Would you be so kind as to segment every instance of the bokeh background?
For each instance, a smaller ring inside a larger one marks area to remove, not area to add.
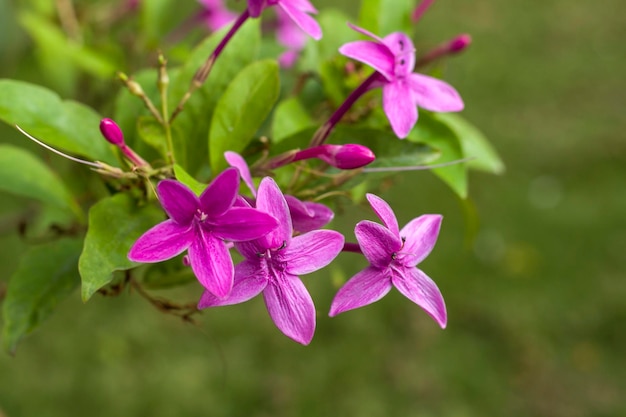
[[[113,298],[95,297],[84,306],[76,292],[43,326],[22,342],[15,357],[0,352],[0,416],[325,416],[522,416],[569,417],[626,415],[626,124],[623,114],[626,109],[626,4],[622,1],[439,0],[419,24],[417,44],[429,46],[463,31],[473,35],[471,50],[447,64],[446,79],[458,88],[467,103],[464,115],[482,129],[503,157],[508,169],[501,177],[472,173],[470,184],[471,204],[462,203],[428,172],[402,174],[382,195],[397,209],[401,224],[424,212],[444,213],[445,218],[438,245],[421,267],[437,282],[446,298],[450,325],[443,332],[419,309],[395,292],[372,306],[331,319],[326,316],[336,286],[326,274],[304,278],[318,306],[318,329],[311,346],[303,347],[282,336],[271,322],[260,299],[238,306],[207,311],[195,326],[161,314],[134,293]],[[45,76],[36,72],[33,47],[16,22],[14,11],[23,3],[0,0],[0,76],[44,82]],[[0,194],[0,290],[16,266],[16,255],[25,248],[14,223],[32,209],[32,202]],[[353,223],[372,214],[365,206],[341,214],[335,223],[350,236]],[[468,239],[466,213],[474,207],[481,225],[474,239]],[[349,275],[364,266],[345,254],[344,273]],[[20,141],[13,129],[0,125],[1,141]],[[314,1],[316,5],[338,4],[351,13],[351,1]],[[180,291],[182,299],[198,292],[197,287]]]

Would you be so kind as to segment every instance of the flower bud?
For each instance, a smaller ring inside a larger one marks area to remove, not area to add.
[[[457,53],[462,51],[470,45],[472,40],[470,34],[462,34],[452,39],[449,43],[448,50],[449,48],[450,53]]]
[[[121,130],[117,124],[111,119],[106,118],[101,120],[99,127],[102,134],[107,141],[112,144],[119,147],[125,144],[123,134]]]
[[[321,145],[320,148],[324,148],[324,152],[320,153],[317,157],[330,165],[340,169],[353,169],[360,168],[369,164],[375,160],[375,155],[370,149],[364,146],[356,144],[347,144],[345,145]]]

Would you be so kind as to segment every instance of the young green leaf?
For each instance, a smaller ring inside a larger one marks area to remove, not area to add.
[[[52,170],[34,155],[23,149],[3,143],[0,147],[0,190],[27,197],[36,199],[46,204],[50,204],[73,212],[80,218],[84,218],[80,208],[63,183]]]
[[[79,278],[76,265],[80,252],[82,243],[81,239],[63,239],[30,248],[23,256],[17,269],[10,279],[5,299],[3,305],[3,315],[4,325],[2,335],[4,349],[14,353],[18,343],[23,336],[29,333],[50,315],[59,302],[72,292],[79,285]]]
[[[504,172],[505,168],[504,164],[494,148],[479,130],[460,115],[453,113],[436,113],[433,118],[446,124],[450,129],[454,131],[460,140],[463,149],[464,157],[476,158],[468,162],[468,166],[471,168],[495,174],[500,174]]]
[[[410,17],[412,10],[415,6],[414,0],[363,0],[359,16],[359,25],[377,35],[383,37],[391,33],[400,31],[410,34],[412,27]]]
[[[419,119],[415,127],[410,133],[407,139],[408,141],[424,143],[437,149],[441,152],[441,157],[432,162],[432,164],[439,164],[463,159],[465,156],[459,139],[455,132],[443,123],[437,120],[427,112],[420,112]],[[465,199],[468,191],[467,168],[466,163],[460,163],[445,167],[435,168],[431,171],[452,188],[452,189],[460,198]]]
[[[90,159],[105,162],[112,165],[117,165],[117,159],[109,144],[102,138],[98,128],[101,117],[92,109],[79,103],[70,101],[62,101],[58,95],[48,89],[25,82],[5,79],[0,79],[0,119],[10,125],[18,125],[30,134],[36,137],[55,148],[70,152]]]
[[[175,164],[174,167],[174,171],[176,179],[187,186],[198,196],[206,189],[207,185],[198,181],[184,170],[181,165]]]
[[[277,107],[273,117],[272,126],[272,134],[271,138],[274,144],[298,132],[314,126],[314,123],[306,109],[302,105],[297,97],[290,97],[280,102]]]
[[[278,62],[271,60],[262,60],[249,65],[240,72],[232,81],[218,102],[213,115],[209,136],[209,152],[212,171],[216,174],[227,166],[223,155],[225,151],[241,152],[253,138],[271,111],[279,95],[280,89]]]
[[[208,152],[207,136],[209,132],[209,126],[217,102],[235,76],[247,65],[254,61],[258,55],[260,47],[260,34],[259,19],[253,19],[247,21],[230,41],[220,55],[206,81],[191,97],[180,114],[175,120],[173,126],[178,127],[185,140],[185,144],[187,148],[188,160],[185,169],[195,175],[202,166],[207,164],[206,160]],[[169,106],[173,110],[187,90],[196,72],[210,55],[224,35],[226,28],[212,35],[195,49],[178,73],[172,77],[169,93]]]
[[[152,205],[140,207],[126,194],[118,194],[100,201],[92,207],[89,213],[89,222],[88,229],[83,250],[79,260],[79,270],[82,282],[82,298],[85,302],[98,290],[112,281],[114,271],[132,269],[136,264],[127,259],[128,252],[134,242],[140,235],[163,219],[163,213]]]

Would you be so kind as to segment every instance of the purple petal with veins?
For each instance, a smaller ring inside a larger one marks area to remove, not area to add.
[[[344,312],[371,304],[381,299],[389,292],[392,287],[391,279],[386,275],[385,270],[381,270],[373,267],[368,267],[358,273],[345,283],[335,296],[332,302],[329,315],[332,317]]]
[[[440,291],[434,281],[419,269],[415,268],[407,268],[402,276],[394,274],[392,280],[393,284],[402,294],[421,307],[439,324],[441,328],[445,328],[447,324],[447,316],[445,303]]]
[[[400,235],[405,239],[404,245],[401,251],[414,255],[409,259],[408,257],[406,265],[415,266],[423,260],[430,254],[436,243],[441,225],[442,219],[442,215],[423,215],[412,220],[400,231]]]
[[[441,112],[453,112],[463,110],[464,104],[462,99],[457,91],[452,86],[445,82],[422,74],[414,73],[410,75],[409,82],[411,94],[414,102],[419,106],[430,111]]]
[[[233,287],[228,297],[224,299],[220,299],[208,291],[204,292],[198,304],[198,309],[236,304],[248,301],[262,292],[267,284],[267,279],[258,273],[258,262],[244,261],[235,266],[234,279]]]
[[[371,206],[373,210],[387,228],[396,236],[400,236],[398,223],[395,215],[388,203],[381,198],[371,193],[367,193],[366,197]]]
[[[156,188],[160,203],[170,218],[182,225],[190,225],[199,207],[199,199],[190,189],[178,181],[167,179],[160,182]]]
[[[214,234],[222,239],[234,241],[246,241],[260,238],[278,227],[279,223],[274,217],[268,214],[252,208],[240,207],[233,207],[223,215],[213,220],[214,224],[209,225]]]
[[[276,326],[287,336],[299,343],[304,345],[308,345],[312,339],[315,329],[316,320],[315,315],[315,308],[310,295],[301,281],[297,277],[286,274],[275,274],[275,280],[268,283],[263,292],[263,295],[267,309]]]
[[[331,263],[342,250],[344,242],[344,237],[340,233],[330,230],[316,230],[293,238],[289,246],[284,249],[282,259],[286,264],[286,271],[291,274],[296,275],[308,274],[324,267]]]
[[[399,80],[389,83],[383,86],[383,108],[388,118],[394,133],[401,139],[407,137],[418,119],[418,115],[417,108],[413,102],[411,95],[407,93],[407,88],[405,80]]]
[[[392,254],[400,250],[402,243],[399,236],[393,233],[381,225],[367,220],[358,223],[355,228],[355,234],[362,252],[371,265],[378,268],[385,268],[392,262]]]
[[[239,176],[238,171],[234,168],[228,168],[221,173],[211,182],[200,196],[200,207],[202,212],[210,218],[219,217],[232,207],[238,192],[239,184]]]
[[[248,165],[245,160],[242,156],[236,153],[231,151],[224,152],[224,155],[226,160],[229,165],[239,170],[239,173],[242,179],[249,189],[254,197],[256,197],[256,189],[249,169]]]
[[[134,243],[129,252],[128,256],[129,260],[136,262],[149,263],[160,262],[174,257],[185,251],[191,244],[194,238],[194,234],[192,226],[184,226],[179,224],[173,220],[168,220],[154,226],[146,232]]]
[[[228,250],[225,246],[223,241],[216,237],[210,232],[206,231],[200,226],[196,226],[195,233],[196,237],[188,250],[190,265],[195,275],[201,284],[209,291],[219,298],[223,298],[227,297],[231,290],[233,283],[234,267]]]

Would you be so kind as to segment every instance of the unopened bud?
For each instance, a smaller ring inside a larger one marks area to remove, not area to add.
[[[348,144],[344,145],[322,145],[326,151],[317,157],[330,165],[340,169],[353,169],[360,168],[369,164],[375,160],[375,155],[370,149],[364,146],[356,144]]]
[[[463,34],[456,37],[449,42],[448,48],[451,53],[457,53],[462,51],[470,45],[472,40],[470,34]]]
[[[295,161],[313,158],[317,158],[336,168],[343,169],[353,169],[360,168],[370,163],[375,160],[375,155],[370,149],[364,146],[356,144],[336,145],[325,144],[315,147],[306,149],[298,152],[293,160]]]
[[[102,134],[107,141],[112,144],[119,147],[125,145],[123,133],[117,124],[112,119],[106,118],[101,120],[99,127]]]

